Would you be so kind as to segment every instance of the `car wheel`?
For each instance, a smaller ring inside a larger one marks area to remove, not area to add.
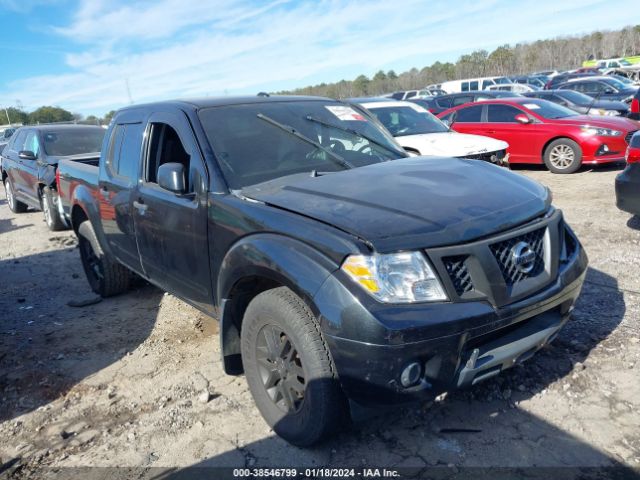
[[[51,189],[44,187],[42,194],[42,207],[46,224],[51,231],[57,231],[64,230],[67,228],[65,224],[61,219],[55,203]]]
[[[11,182],[7,176],[4,183],[5,192],[8,205],[11,211],[15,213],[23,213],[28,209],[27,205],[17,200],[14,193],[12,182]]]
[[[311,446],[337,430],[347,417],[346,400],[338,383],[330,354],[321,334],[315,317],[304,302],[288,288],[281,287],[258,294],[250,303],[243,318],[241,334],[241,347],[243,364],[248,385],[257,406],[265,420],[280,437],[297,446]]]
[[[550,143],[545,150],[543,157],[545,164],[552,173],[567,174],[576,172],[580,167],[582,163],[582,152],[580,146],[575,142],[567,138],[561,138]]]
[[[131,273],[128,269],[105,254],[100,246],[94,231],[90,222],[87,220],[80,224],[78,231],[78,236],[79,246],[82,264],[89,283],[92,290],[103,297],[113,296],[128,290],[132,277]]]

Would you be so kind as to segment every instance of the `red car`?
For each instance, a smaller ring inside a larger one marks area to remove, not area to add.
[[[458,132],[482,135],[506,141],[509,145],[509,163],[518,163],[545,164],[553,173],[572,173],[579,169],[582,164],[597,164],[622,161],[630,139],[634,132],[640,129],[640,123],[626,118],[586,116],[557,104],[542,99],[524,98],[509,98],[497,100],[489,100],[478,103],[462,105],[442,112],[438,117]]]

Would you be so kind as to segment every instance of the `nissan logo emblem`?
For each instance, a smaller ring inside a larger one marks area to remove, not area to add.
[[[532,249],[529,243],[522,241],[519,242],[511,248],[511,260],[513,264],[519,272],[526,274],[530,273],[535,266],[536,254]]]

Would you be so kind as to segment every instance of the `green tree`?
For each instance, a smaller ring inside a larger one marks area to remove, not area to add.
[[[115,112],[116,111],[112,110],[105,114],[105,115],[103,119],[103,123],[105,124],[109,124],[111,121],[111,120],[115,114]]]
[[[383,70],[379,70],[373,77],[373,81],[381,82],[386,80],[387,78],[387,76]]]
[[[7,115],[9,123],[14,124],[19,123],[24,124],[28,122],[29,115],[24,111],[14,107],[7,107],[4,112],[0,112],[1,116],[0,124],[7,121]]]
[[[355,91],[356,95],[367,95],[370,82],[367,76],[363,75],[359,75],[353,82],[353,87]]]
[[[395,80],[398,79],[398,76],[394,70],[389,70],[387,73],[387,78],[391,80]]]
[[[40,123],[47,123],[71,121],[75,119],[72,113],[59,107],[47,106],[42,106],[29,114],[29,123],[35,124]]]

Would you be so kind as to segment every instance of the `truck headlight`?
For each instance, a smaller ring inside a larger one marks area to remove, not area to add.
[[[588,135],[601,136],[619,136],[623,133],[617,130],[606,128],[588,126],[581,127],[582,132]]]
[[[616,110],[605,110],[605,115],[608,116],[619,116],[620,114],[620,112]]]
[[[405,303],[446,301],[448,298],[437,276],[422,252],[402,252],[404,253],[363,255],[350,255],[343,263],[341,269],[367,292],[379,301],[387,303]]]

